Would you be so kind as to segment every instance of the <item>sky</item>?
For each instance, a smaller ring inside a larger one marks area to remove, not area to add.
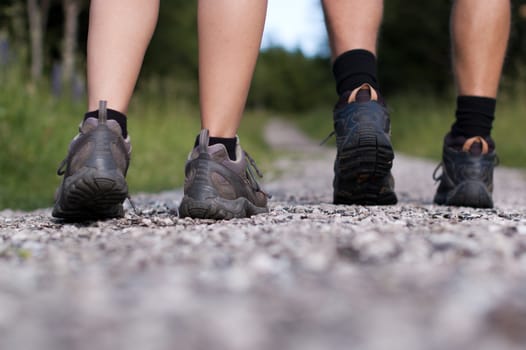
[[[322,51],[326,36],[324,23],[320,0],[268,0],[268,8],[262,47],[264,49],[270,46],[281,46],[291,50],[300,49],[306,56],[312,56]]]

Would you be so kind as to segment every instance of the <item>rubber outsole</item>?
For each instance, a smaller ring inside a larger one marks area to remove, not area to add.
[[[493,203],[492,196],[483,182],[477,181],[465,181],[465,182],[458,184],[454,189],[447,193],[437,193],[434,199],[434,203],[441,205],[456,206],[478,208],[493,208],[494,204]]]
[[[92,168],[79,169],[77,173],[67,178],[59,190],[59,196],[52,213],[53,217],[69,220],[83,220],[117,218],[125,216],[122,204],[128,195],[128,188],[124,176],[115,170],[102,172]]]
[[[374,125],[363,125],[356,133],[356,137],[338,153],[335,165],[334,196],[334,204],[386,205],[397,204],[397,197],[393,190],[394,184],[391,174],[392,163],[394,158],[394,153],[389,140],[383,131],[378,131]]]
[[[267,207],[258,207],[251,203],[248,199],[241,197],[234,200],[229,200],[219,197],[203,200],[197,200],[188,196],[184,196],[179,207],[179,217],[188,217],[202,219],[227,220],[235,218],[244,218],[268,212]]]

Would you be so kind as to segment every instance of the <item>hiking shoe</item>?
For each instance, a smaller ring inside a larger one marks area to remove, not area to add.
[[[125,176],[129,165],[131,148],[129,137],[125,140],[122,136],[120,127],[116,121],[107,120],[106,101],[101,101],[99,108],[99,118],[88,118],[81,124],[79,133],[70,144],[68,154],[57,171],[58,175],[64,175],[63,181],[56,193],[56,200],[52,214],[55,217],[70,220],[86,220],[122,217],[124,213],[122,203],[129,196]]]
[[[267,205],[268,195],[262,191],[255,179],[251,167],[261,176],[255,165],[254,161],[241,148],[238,142],[236,152],[236,161],[231,160],[224,145],[220,144],[209,145],[209,133],[207,129],[202,129],[199,138],[199,145],[191,152],[185,168],[185,175],[184,196],[179,208],[179,217],[186,217],[221,220],[222,219],[243,218],[262,213],[268,212]]]
[[[349,94],[344,95],[334,109],[334,127],[337,145],[337,154],[334,166],[335,177],[333,183],[335,204],[389,205],[398,202],[394,190],[394,180],[391,174],[392,163],[394,154],[390,139],[390,121],[388,112],[383,102],[379,101],[377,92],[369,84],[365,84]]]
[[[440,181],[434,200],[435,203],[440,205],[461,206],[480,208],[493,208],[492,194],[493,190],[493,170],[497,160],[494,142],[489,138],[485,139],[478,136],[467,139],[462,137],[454,138],[447,134],[444,142],[442,163],[438,166],[433,175],[433,177],[436,181]],[[442,173],[439,177],[435,175],[439,168],[442,168]]]

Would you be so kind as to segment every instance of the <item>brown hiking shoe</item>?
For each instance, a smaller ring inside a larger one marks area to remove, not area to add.
[[[185,168],[185,176],[184,195],[179,210],[180,217],[187,217],[218,220],[249,217],[253,215],[268,212],[267,205],[268,195],[262,191],[255,179],[251,166],[261,176],[255,165],[254,161],[241,148],[238,143],[236,151],[237,158],[235,162],[229,158],[226,148],[221,144],[209,145],[209,130],[203,129],[200,134],[199,144],[190,155]]]
[[[70,144],[68,154],[56,173],[65,177],[56,193],[56,200],[52,215],[55,217],[70,220],[86,220],[122,217],[124,213],[122,204],[128,195],[128,188],[125,180],[125,176],[129,165],[131,148],[129,138],[123,139],[120,126],[114,120],[107,120],[106,101],[101,101],[99,108],[99,118],[88,118],[81,124],[79,133]]]
[[[434,202],[441,205],[462,206],[481,208],[493,208],[492,194],[493,190],[493,173],[494,167],[497,161],[494,142],[489,138],[486,139],[478,136],[467,139],[462,137],[452,138],[449,133],[445,138],[444,143],[442,163],[436,168],[433,178],[440,183],[434,198]],[[441,166],[442,172],[441,176],[436,176],[436,173]]]

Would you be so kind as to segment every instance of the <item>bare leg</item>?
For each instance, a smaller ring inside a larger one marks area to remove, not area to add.
[[[323,0],[323,5],[330,41],[333,59],[347,51],[355,49],[364,49],[369,51],[376,55],[376,49],[378,33],[382,18],[383,8],[383,0]]]
[[[260,46],[266,13],[267,0],[200,0],[198,4],[199,40],[199,71],[201,115],[202,127],[209,130],[211,136],[231,138],[235,136],[241,120],[247,97]]]
[[[147,46],[152,36],[157,20],[159,8],[159,0],[92,0],[90,7],[90,21],[88,39],[88,107],[90,111],[98,109],[98,100],[107,100],[109,108],[126,113],[131,96],[133,92]]]
[[[458,91],[459,95],[482,96],[496,98],[499,82],[510,30],[510,2],[506,0],[457,0],[454,5],[452,13],[452,25],[454,69]]]

